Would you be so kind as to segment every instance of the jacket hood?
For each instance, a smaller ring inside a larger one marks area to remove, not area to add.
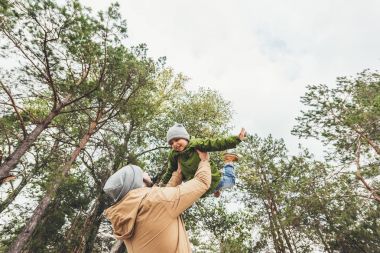
[[[111,221],[115,237],[119,240],[124,240],[129,238],[133,236],[134,232],[135,222],[142,202],[150,190],[150,188],[139,188],[131,191],[119,202],[105,210],[105,216]]]
[[[143,172],[141,168],[135,165],[130,164],[122,168],[113,174],[106,182],[103,189],[106,194],[113,198],[114,202],[116,202],[123,198],[128,192],[134,189],[139,188],[143,186]]]

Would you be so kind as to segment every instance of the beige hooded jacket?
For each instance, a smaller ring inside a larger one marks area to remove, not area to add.
[[[117,203],[106,210],[105,215],[111,221],[114,233],[117,239],[123,240],[129,253],[186,253],[191,252],[190,244],[181,214],[203,195],[209,189],[211,182],[211,173],[209,161],[201,161],[194,178],[180,185],[182,181],[181,175],[175,172],[166,187],[141,188],[130,191],[124,198]]]

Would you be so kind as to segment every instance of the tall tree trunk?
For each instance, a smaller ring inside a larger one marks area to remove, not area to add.
[[[31,133],[27,135],[25,139],[22,141],[21,145],[6,158],[4,163],[0,167],[0,180],[5,177],[9,176],[10,171],[18,164],[22,156],[24,155],[37,139],[40,135],[48,126],[55,117],[59,114],[63,107],[63,104],[58,107],[49,113],[49,114],[41,123],[37,125]]]
[[[281,222],[278,211],[276,202],[274,198],[274,195],[270,189],[269,184],[269,183],[265,174],[266,173],[263,173],[262,178],[262,183],[266,184],[267,192],[267,196],[268,202],[272,216],[274,226],[275,226],[278,233],[282,250],[285,252],[285,248],[281,237],[283,237],[290,252],[293,253],[293,249],[289,238]]]
[[[321,241],[324,246],[325,250],[329,253],[333,253],[333,252],[330,248],[325,239],[322,233],[319,228],[319,220],[316,228],[316,232],[318,236],[321,240]]]
[[[100,225],[103,219],[103,212],[107,207],[106,202],[107,198],[105,194],[102,190],[102,188],[108,178],[112,174],[110,172],[101,179],[101,183],[98,186],[100,194],[97,198],[96,203],[91,214],[87,218],[85,223],[83,227],[81,241],[80,245],[76,248],[74,252],[79,253],[91,253],[95,242],[96,236],[98,232]],[[115,162],[113,165],[113,171],[117,170],[121,164],[124,158],[128,152],[127,145],[129,138],[126,137],[124,145],[124,152],[119,154],[119,156],[115,158]],[[125,247],[120,247],[124,250],[120,252],[124,252]],[[130,131],[128,135],[130,135]]]
[[[272,199],[269,199],[269,209],[271,216],[271,220],[275,229],[277,236],[277,238],[278,244],[280,248],[280,252],[285,252],[285,246],[283,240],[281,231],[280,226],[278,223],[277,214],[274,209],[273,206]]]
[[[31,236],[30,240],[28,240],[22,252],[25,253],[33,253],[40,248],[41,245],[45,246],[48,243],[44,241],[45,237],[45,233],[44,229],[48,227],[52,221],[52,219],[49,214],[60,207],[60,199],[58,198],[54,198],[50,204],[48,205],[47,210],[41,218],[36,228],[31,235]],[[36,247],[33,242],[38,242],[36,243],[43,242],[37,246],[37,250],[35,247]]]
[[[16,239],[9,248],[8,253],[16,253],[21,252],[23,248],[27,242],[34,231],[37,225],[41,219],[44,215],[49,204],[50,204],[62,182],[63,182],[71,168],[72,165],[79,155],[81,151],[85,146],[88,142],[91,136],[95,133],[97,125],[102,116],[102,112],[98,110],[97,116],[95,120],[91,122],[89,128],[87,132],[80,141],[78,146],[73,152],[68,162],[66,162],[62,168],[62,175],[57,177],[51,187],[48,191],[35,210],[32,216],[27,223],[24,228],[22,232],[18,235]]]
[[[99,229],[100,226],[103,220],[103,211],[106,209],[105,200],[101,200],[97,209],[91,217],[91,223],[89,224],[89,228],[90,228],[85,239],[84,241],[83,239],[83,250],[79,252],[89,253],[93,253],[93,249]]]
[[[102,214],[106,207],[106,197],[105,193],[101,192],[100,193],[92,209],[92,211],[87,217],[85,222],[82,227],[76,229],[80,229],[80,233],[73,233],[74,236],[80,235],[80,243],[72,252],[78,253],[82,253],[87,252],[91,253],[93,251],[92,249],[95,242],[96,236],[100,225],[102,221]]]
[[[260,178],[261,183],[263,190],[264,188],[265,195],[262,199],[266,208],[267,213],[270,224],[271,233],[276,252],[282,253],[285,252],[285,247],[282,238],[281,233],[278,227],[277,220],[276,216],[277,216],[276,212],[273,207],[273,200],[272,195],[270,191],[270,187],[264,171],[259,171],[261,175]]]
[[[280,216],[279,218],[279,213],[277,207],[277,206],[272,196],[272,200],[273,208],[276,214],[276,218],[279,226],[281,230],[283,236],[290,252],[293,253],[293,248],[288,235],[285,229],[281,223]]]
[[[107,173],[101,180],[101,182],[98,186],[100,194],[97,199],[95,206],[93,210],[86,220],[85,224],[82,229],[81,234],[80,245],[75,248],[74,252],[87,253],[91,253],[94,246],[95,240],[101,223],[103,219],[103,213],[106,208],[106,195],[102,192],[102,188],[106,181],[111,175],[111,172]],[[131,135],[134,129],[134,122],[132,121],[130,126],[123,141],[122,148],[119,148],[120,152],[117,152],[112,165],[114,172],[119,168],[126,158],[128,156],[129,150],[128,146]],[[127,252],[123,241],[118,241],[122,243],[116,242],[113,248],[116,252]],[[72,233],[73,236],[77,236],[78,234]],[[97,177],[93,179],[97,182]],[[73,228],[74,232],[77,228]]]
[[[272,211],[271,213],[269,202],[267,204],[267,201],[269,201],[264,198],[262,198],[268,218],[269,221],[270,231],[272,238],[273,243],[275,248],[275,252],[278,253],[282,253],[283,251],[281,247],[280,239],[280,235],[278,235],[276,229],[274,225]]]

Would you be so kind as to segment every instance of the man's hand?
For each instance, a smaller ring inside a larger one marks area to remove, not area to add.
[[[143,175],[143,181],[146,187],[152,187],[153,185],[153,183],[148,173],[144,172]]]
[[[209,159],[209,154],[207,152],[203,152],[199,150],[196,150],[202,162],[203,161],[208,161]]]
[[[243,141],[247,138],[246,135],[247,137],[247,133],[245,129],[246,128],[242,128],[239,134],[238,133],[238,138],[242,141]]]

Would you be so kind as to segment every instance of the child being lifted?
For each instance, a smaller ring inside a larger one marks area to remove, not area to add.
[[[217,151],[222,151],[233,148],[246,138],[246,132],[243,127],[237,136],[230,136],[225,138],[205,139],[190,138],[190,136],[182,124],[177,123],[170,127],[167,133],[167,141],[172,149],[169,154],[168,160],[168,167],[166,172],[161,180],[163,184],[167,183],[171,177],[173,172],[178,169],[178,164],[180,164],[180,169],[183,180],[187,181],[193,178],[200,161],[199,157],[196,151],[197,149],[204,152]],[[224,165],[224,174],[222,178],[220,171],[215,166],[211,166],[212,180],[210,188],[205,195],[209,193],[213,192],[215,197],[219,197],[221,189],[230,188],[235,184],[235,178],[233,162],[238,160],[237,154],[227,153],[224,156],[225,167]]]

